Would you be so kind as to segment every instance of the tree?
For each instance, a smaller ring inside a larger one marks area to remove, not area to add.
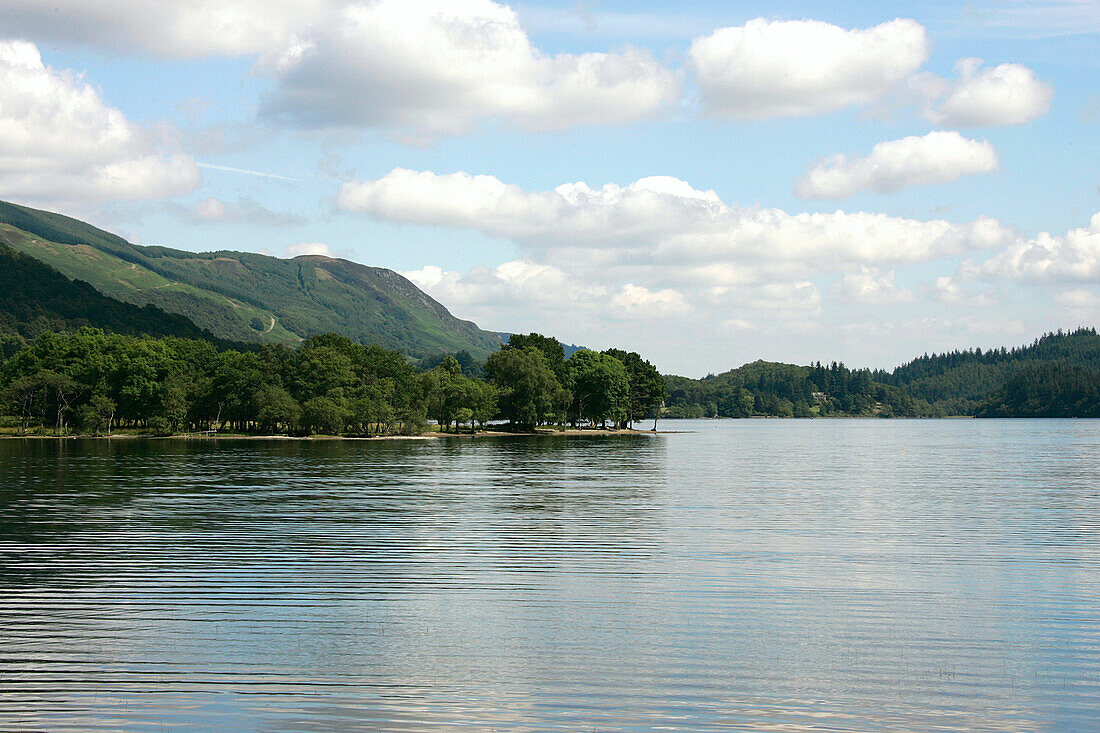
[[[302,405],[302,425],[308,432],[332,435],[338,435],[343,431],[345,424],[345,413],[341,406],[334,400],[328,397],[316,397],[309,400]]]
[[[117,407],[113,400],[102,394],[96,394],[86,403],[77,410],[77,421],[84,432],[91,432],[97,436],[104,432],[110,436]]]
[[[455,418],[456,412],[463,407],[466,394],[466,384],[469,380],[462,376],[460,364],[453,356],[446,356],[439,365],[421,377],[429,416],[437,422],[444,432]]]
[[[476,381],[472,382],[472,398],[470,402],[470,408],[472,412],[472,420],[480,424],[482,428],[497,414],[499,391],[497,387],[487,382]]]
[[[660,409],[667,393],[665,381],[656,368],[636,352],[627,352],[617,349],[610,349],[602,352],[619,360],[627,370],[628,382],[628,396],[625,422],[625,426],[644,418],[652,412],[654,416],[654,430],[655,432]]]
[[[20,435],[26,435],[27,430],[31,417],[35,414],[36,400],[41,393],[42,387],[41,383],[37,376],[27,375],[14,380],[3,390],[3,399],[6,409],[20,417]]]
[[[573,419],[587,419],[593,423],[604,423],[609,419],[619,422],[625,419],[629,402],[629,379],[625,366],[617,358],[582,348],[571,356],[566,364],[573,393]]]
[[[503,348],[508,349],[516,349],[533,348],[539,351],[545,356],[550,367],[561,382],[564,377],[564,365],[565,359],[563,346],[557,339],[537,333],[512,334]]]
[[[293,430],[302,417],[302,408],[294,398],[282,387],[270,385],[257,392],[253,399],[255,406],[255,411],[261,430],[269,434],[279,432],[280,427],[285,427],[288,431]]]
[[[556,396],[562,391],[562,387],[542,352],[534,347],[502,349],[491,355],[487,363],[487,372],[492,380],[499,388],[499,404],[502,415],[514,426],[529,430],[533,430],[553,413]]]

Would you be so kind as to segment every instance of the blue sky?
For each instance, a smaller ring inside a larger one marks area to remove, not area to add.
[[[237,249],[283,256],[319,251],[401,271],[459,315],[492,330],[550,332],[564,341],[639,350],[665,370],[700,376],[759,358],[890,367],[925,351],[1019,344],[1049,330],[1096,324],[1100,305],[1100,84],[1100,4],[1081,0],[893,3],[695,3],[689,8],[642,2],[527,3],[509,6],[485,0],[200,0],[160,5],[121,0],[0,0],[0,197],[84,217],[137,242],[196,250]]]

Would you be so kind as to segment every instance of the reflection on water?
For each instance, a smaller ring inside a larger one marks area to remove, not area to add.
[[[1100,709],[1100,421],[860,421],[693,421],[694,433],[662,436],[366,442],[0,441],[0,730],[438,731],[447,730],[1088,730]]]

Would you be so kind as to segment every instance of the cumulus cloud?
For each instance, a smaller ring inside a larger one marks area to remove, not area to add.
[[[669,369],[687,362],[680,352],[702,341],[713,343],[719,367],[732,365],[738,358],[789,358],[790,353],[865,353],[867,343],[854,334],[839,343],[824,320],[838,302],[847,304],[845,318],[888,305],[914,303],[924,294],[945,306],[993,302],[950,279],[919,292],[897,282],[907,266],[920,265],[922,274],[936,260],[954,269],[953,258],[998,249],[1005,252],[1021,242],[1019,236],[990,218],[967,223],[916,220],[863,212],[797,213],[728,204],[715,191],[699,190],[679,179],[653,176],[624,185],[567,183],[550,190],[528,190],[493,177],[396,169],[378,179],[345,183],[338,197],[340,207],[381,221],[471,229],[512,243],[520,255],[510,263],[458,272],[432,265],[404,274],[459,315],[491,328],[514,331],[537,330],[598,347],[627,342],[652,351]],[[903,331],[890,336],[891,346],[907,342],[892,358],[904,358],[915,348]],[[748,333],[768,334],[767,341],[749,343]],[[661,317],[675,324],[675,328],[654,328]]]
[[[678,78],[644,50],[628,48],[619,52],[548,55],[532,46],[514,10],[489,0],[381,0],[346,5],[292,38],[281,52],[264,55],[258,67],[275,78],[276,88],[262,100],[261,117],[309,128],[382,127],[421,136],[467,132],[477,121],[494,117],[527,129],[562,129],[577,125],[622,123],[655,115],[679,98]]]
[[[841,154],[820,161],[796,183],[796,194],[805,199],[834,199],[846,197],[861,191],[870,190],[885,193],[912,186],[938,184],[952,182],[966,175],[991,172],[998,168],[998,155],[991,144],[968,139],[954,131],[933,131],[921,137],[912,136],[875,145],[867,157],[851,159]]]
[[[857,271],[846,273],[834,286],[832,290],[833,297],[840,302],[876,305],[885,305],[897,303],[910,303],[916,301],[916,295],[907,288],[900,287],[895,283],[896,271],[883,272],[876,268],[861,266]]]
[[[957,279],[950,276],[941,276],[935,280],[930,289],[932,299],[942,304],[951,306],[982,307],[995,305],[997,301],[985,293],[970,294],[964,291]]]
[[[789,280],[807,272],[830,270],[846,263],[873,266],[923,262],[1007,243],[1008,231],[994,220],[984,218],[968,224],[914,220],[864,212],[802,213],[726,205],[714,191],[698,191],[682,180],[665,177],[644,178],[623,187],[612,183],[596,189],[582,182],[565,184],[553,190],[528,192],[493,177],[395,170],[377,180],[346,182],[337,197],[340,207],[386,221],[465,227],[510,240],[569,272],[607,277],[651,287],[664,286],[663,282],[729,286],[771,278]]]
[[[929,43],[924,28],[913,20],[899,19],[870,28],[850,30],[815,20],[779,21],[755,19],[742,26],[722,28],[691,43],[690,58],[705,107],[713,116],[737,119],[755,119],[782,116],[807,116],[868,103],[906,80],[927,60]]]
[[[302,242],[302,243],[287,245],[285,248],[285,257],[292,258],[305,255],[319,255],[327,257],[336,257],[329,245],[321,242]]]
[[[441,302],[459,317],[471,319],[485,327],[514,331],[539,330],[577,337],[609,310],[609,299],[614,293],[613,287],[576,278],[553,266],[528,260],[514,260],[492,267],[476,267],[464,273],[430,265],[417,270],[400,273]]]
[[[183,0],[172,2],[149,2],[141,0],[5,0],[0,16],[6,34],[63,42],[94,45],[116,52],[121,49],[170,57],[234,56],[261,53],[280,43],[285,43],[296,29],[323,16],[333,0]]]
[[[980,59],[969,58],[958,61],[956,67],[961,79],[947,87],[944,100],[926,112],[926,116],[936,124],[954,127],[971,127],[1017,125],[1031,121],[1047,112],[1053,95],[1051,86],[1038,79],[1032,70],[1018,64],[1006,63],[982,70]]]
[[[610,302],[616,314],[624,317],[651,320],[673,317],[684,316],[694,310],[681,293],[671,289],[654,291],[627,282],[612,298]]]
[[[106,105],[97,90],[72,73],[47,67],[35,45],[20,41],[0,42],[0,196],[31,201],[89,201],[160,198],[196,188],[201,178],[194,161],[180,151],[162,150],[153,134],[129,122],[121,112]]]
[[[467,272],[449,271],[434,265],[401,273],[461,317],[470,318],[485,327],[516,331],[537,330],[598,348],[659,339],[667,351],[673,342],[697,340],[714,328],[729,331],[755,328],[756,319],[779,324],[792,333],[815,321],[821,314],[821,295],[811,282],[773,283],[688,290],[603,282],[576,276],[556,266],[525,259],[507,262],[495,267],[475,267]],[[653,325],[674,320],[677,328],[654,330]]]
[[[1043,231],[1035,238],[1018,241],[981,264],[968,264],[961,270],[964,277],[981,277],[1035,283],[1070,282],[1100,282],[1100,212],[1092,217],[1089,226],[1072,230],[1059,237]]]

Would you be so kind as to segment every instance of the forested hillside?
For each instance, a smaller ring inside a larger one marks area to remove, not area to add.
[[[71,280],[47,265],[0,243],[0,359],[9,356],[23,346],[25,342],[47,332],[72,331],[85,326],[93,326],[120,334],[158,336],[175,336],[194,339],[213,339],[212,335],[200,329],[184,317],[169,313],[152,306],[141,307],[106,297],[84,282]]]
[[[1059,332],[1046,335],[1026,346],[985,351],[978,349],[922,356],[891,371],[850,370],[842,364],[802,366],[760,361],[698,380],[675,376],[666,377],[669,386],[668,415],[674,417],[729,417],[902,416],[913,417],[936,416],[1096,416],[1095,389],[1100,380],[1100,338],[1094,328],[1082,328],[1069,333]]]
[[[757,361],[718,375],[713,375],[697,380],[674,376],[666,377],[669,389],[668,410],[669,417],[739,417],[762,416],[785,417],[847,416],[930,416],[934,411],[925,401],[914,399],[901,389],[873,381],[869,370],[850,370],[842,364],[803,366],[771,362]]]
[[[903,388],[915,397],[933,404],[943,414],[973,415],[990,394],[1001,389],[1015,377],[1034,367],[1051,366],[1067,366],[1095,372],[1100,369],[1100,338],[1094,328],[1083,328],[1068,333],[1060,332],[1045,335],[1028,345],[1009,349],[1003,348],[984,351],[978,349],[922,356],[889,372],[877,371],[871,376],[877,381]]]
[[[398,273],[329,257],[303,256],[289,260],[241,252],[192,253],[161,247],[141,247],[77,220],[0,201],[0,242],[42,261],[71,278],[83,280],[107,296],[138,305],[150,304],[183,316],[222,339],[293,345],[308,337],[328,332],[339,332],[360,343],[375,343],[416,358],[465,350],[483,360],[500,345],[500,337],[457,318]]]
[[[976,410],[977,417],[1080,417],[1093,418],[1100,417],[1100,370],[1090,369],[1055,362],[1051,363],[1032,363],[1015,373],[1006,384],[989,395]]]

